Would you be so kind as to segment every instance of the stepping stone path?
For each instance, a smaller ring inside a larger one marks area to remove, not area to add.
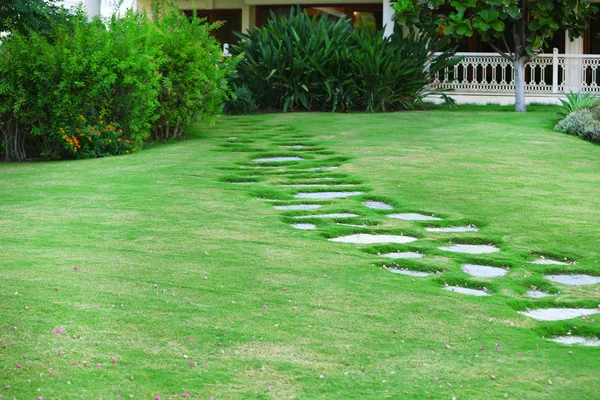
[[[547,340],[562,344],[571,345],[578,345],[594,347],[600,347],[600,339],[594,338],[587,338],[576,336],[562,336],[554,338]]]
[[[478,232],[479,230],[478,228],[474,227],[464,226],[466,227],[459,227],[437,228],[425,228],[426,231],[431,232],[453,233],[472,232]]]
[[[544,278],[549,280],[555,282],[567,285],[587,285],[600,283],[600,277],[597,277],[581,274],[568,275],[544,275]]]
[[[425,277],[431,275],[431,273],[419,271],[413,271],[405,269],[390,269],[389,271],[393,273],[405,275],[421,277]]]
[[[298,219],[319,218],[334,218],[332,219],[339,218],[350,218],[357,217],[360,215],[348,213],[334,213],[330,214],[318,214],[312,215],[298,216],[292,217]]]
[[[356,191],[354,192],[319,192],[299,193],[294,196],[295,198],[302,199],[326,199],[345,198],[353,196],[357,196],[365,193],[360,191]]]
[[[408,221],[434,221],[441,220],[441,218],[415,213],[401,213],[397,214],[388,214],[387,217],[389,218],[400,219]]]
[[[297,156],[251,158],[252,163],[276,163],[297,162],[291,170],[286,169],[286,165],[273,166],[263,165],[252,167],[256,169],[264,169],[263,174],[272,174],[277,178],[281,173],[288,174],[299,173],[307,183],[280,184],[276,187],[298,187],[331,188],[358,185],[352,184],[330,184],[310,182],[334,180],[339,178],[318,176],[323,172],[337,169],[338,165],[326,165],[307,168],[303,167],[304,158]],[[362,245],[381,244],[404,244],[418,241],[416,237],[372,232],[348,235],[327,239],[331,242]],[[570,308],[547,308],[517,312],[521,315],[541,321],[556,321],[588,316],[600,313],[600,309]],[[491,244],[486,245],[476,244],[456,244],[438,247],[439,250],[451,253],[459,253],[479,255],[500,252],[499,248]],[[338,200],[363,195],[364,191],[325,191],[299,192],[293,196],[297,199]],[[477,264],[462,264],[461,268],[465,273],[478,278],[488,278],[493,279],[507,275],[507,269]],[[580,274],[563,275],[544,275],[545,279],[565,285],[588,285],[600,283],[600,277]],[[386,218],[416,222],[441,221],[442,218],[420,213],[393,213],[385,215]],[[547,340],[568,345],[600,346],[600,340],[574,336],[564,336]],[[472,233],[479,232],[479,227],[470,226],[424,227],[427,233]],[[274,206],[274,209],[282,211],[312,211],[325,206],[321,204],[293,204]],[[410,251],[399,251],[377,255],[392,259],[424,259],[424,254]],[[308,143],[311,139],[309,135],[303,135],[301,144],[277,145],[279,149],[299,150],[311,147],[323,149],[318,143]],[[325,213],[310,215],[294,216],[295,219],[324,218],[354,218],[360,215],[352,213]],[[446,286],[444,290],[475,296],[491,296],[487,291],[457,286]],[[433,273],[422,271],[410,270],[406,268],[389,268],[383,265],[385,269],[395,274],[417,277],[427,277]],[[277,129],[277,135],[270,135],[277,138],[280,143],[293,143],[301,138],[287,129]],[[390,211],[395,208],[386,202],[373,200],[365,200],[361,203],[369,209]],[[540,265],[570,265],[574,262],[547,259],[543,256],[529,263]],[[553,296],[533,287],[522,296],[535,299]],[[308,223],[297,223],[290,226],[302,230],[316,230],[318,226]],[[367,225],[337,223],[336,225],[367,229]],[[229,137],[228,142],[236,141],[238,137]],[[307,176],[309,172],[314,172],[315,176]],[[264,199],[268,201],[280,201],[282,200]],[[244,184],[256,182],[236,182]]]
[[[477,277],[492,278],[494,277],[505,276],[507,273],[506,269],[488,266],[469,264],[464,264],[460,266],[464,272],[470,275]]]
[[[292,157],[276,157],[262,158],[254,159],[253,162],[260,162],[264,163],[269,162],[285,162],[296,161],[300,161],[304,160],[303,158],[294,156]]]
[[[394,235],[388,235],[380,234],[382,235],[372,234],[354,234],[330,239],[328,240],[335,242],[362,244],[394,243],[401,243],[399,244],[409,243],[417,240],[417,238],[412,237],[408,236]]]
[[[384,210],[392,210],[393,208],[392,206],[382,202],[374,201],[366,201],[362,204],[369,208],[373,209]]]
[[[274,206],[275,209],[280,210],[315,210],[323,206],[321,205],[292,205],[288,206]]]
[[[560,261],[548,259],[541,258],[530,262],[532,264],[551,265],[569,265],[569,263],[567,262]]]
[[[415,252],[398,252],[394,253],[388,253],[380,255],[383,257],[386,257],[394,259],[414,259],[423,258],[424,256],[423,254]]]
[[[304,230],[312,230],[316,229],[316,226],[314,224],[306,223],[300,223],[296,224],[291,224],[291,226],[297,229]]]
[[[519,313],[528,317],[533,318],[544,321],[553,321],[566,320],[595,314],[600,313],[599,309],[568,308],[567,308],[549,308],[545,309],[539,309],[528,311],[519,311]]]
[[[472,254],[482,254],[493,253],[501,250],[491,245],[475,245],[461,244],[458,244],[450,246],[439,247],[440,250],[452,252]]]
[[[490,295],[486,292],[482,290],[472,289],[456,286],[445,286],[444,289],[446,290],[468,295],[479,296],[488,296]]]
[[[527,297],[536,298],[542,298],[551,296],[550,294],[540,291],[534,290],[530,290],[525,293],[526,298]]]

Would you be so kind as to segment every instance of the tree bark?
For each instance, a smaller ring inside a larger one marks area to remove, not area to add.
[[[526,58],[528,57],[516,56],[514,62],[514,70],[515,92],[515,112],[526,112],[525,89],[525,66],[527,61]]]

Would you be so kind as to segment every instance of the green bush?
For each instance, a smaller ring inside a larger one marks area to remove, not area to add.
[[[226,79],[235,65],[236,59],[223,59],[219,46],[209,32],[216,27],[195,19],[189,20],[171,3],[162,2],[156,7],[162,11],[151,19],[143,13],[128,12],[122,17],[113,16],[109,21],[96,20],[89,22],[81,9],[73,18],[52,22],[50,31],[42,34],[32,31],[16,33],[2,40],[0,47],[0,152],[5,160],[86,158],[123,154],[141,149],[144,139],[176,139],[198,116],[211,121],[220,113],[228,92]]]
[[[430,40],[413,33],[403,37],[400,26],[392,38],[384,38],[383,31],[373,34],[367,29],[353,29],[349,20],[344,17],[334,22],[329,20],[327,16],[310,16],[293,7],[289,15],[276,19],[273,13],[265,26],[251,29],[247,34],[240,34],[241,42],[232,48],[232,54],[244,55],[238,66],[238,74],[234,81],[238,86],[245,85],[255,94],[259,106],[287,111],[302,107],[309,110],[324,110],[343,111],[359,109],[370,111],[382,111],[413,107],[419,104],[435,74],[442,68],[458,61],[451,58],[454,51],[444,51],[448,40]],[[433,55],[439,51],[442,55]]]
[[[600,115],[600,109],[596,108],[589,108],[571,112],[563,119],[559,121],[554,129],[564,132],[568,134],[577,136],[594,143],[600,143],[600,123],[599,119]]]
[[[273,13],[265,26],[252,28],[248,33],[239,35],[242,40],[236,45],[232,46],[232,54],[244,54],[243,58],[238,65],[238,76],[235,82],[240,86],[244,84],[255,94],[259,106],[287,110],[293,110],[301,106],[307,109],[323,109],[336,98],[342,98],[343,86],[349,72],[349,57],[352,38],[350,21],[344,17],[336,22],[331,22],[327,16],[311,18],[297,8],[292,8],[289,16],[284,16],[277,20]]]
[[[159,96],[158,117],[152,128],[152,138],[158,140],[167,140],[181,137],[185,129],[198,118],[213,122],[214,118],[222,113],[222,107],[229,94],[227,79],[234,71],[237,59],[223,56],[220,44],[211,34],[212,30],[218,28],[219,24],[207,24],[200,18],[188,18],[175,6],[166,1],[155,1],[153,5],[153,19],[155,28],[153,40],[160,48],[159,57],[161,61],[159,68],[161,87]]]
[[[238,87],[234,85],[233,89],[233,93],[230,100],[226,104],[226,108],[230,113],[237,114],[248,114],[256,111],[258,107],[255,100],[254,96],[252,91],[244,84]]]
[[[561,110],[557,113],[562,119],[572,112],[591,107],[598,105],[598,101],[596,95],[592,93],[570,92],[565,95],[567,99],[559,99],[562,104]]]

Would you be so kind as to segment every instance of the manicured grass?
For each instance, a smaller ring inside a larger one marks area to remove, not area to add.
[[[600,147],[554,131],[555,108],[532,106],[526,115],[501,108],[463,107],[387,114],[280,114],[223,118],[214,126],[197,125],[188,141],[151,148],[131,156],[57,163],[0,164],[0,345],[0,394],[5,398],[83,399],[98,398],[182,398],[186,390],[192,398],[507,398],[595,398],[600,388],[600,348],[558,345],[542,338],[557,335],[600,336],[600,318],[540,323],[516,312],[543,307],[597,307],[600,285],[569,287],[543,280],[542,274],[569,271],[600,275]],[[326,239],[356,233],[406,234],[420,239],[405,245],[357,245],[331,242]],[[376,254],[399,250],[423,252],[424,259],[395,261],[402,267],[441,273],[421,278],[393,274],[385,269],[394,263]],[[446,253],[436,248],[449,243],[494,243],[501,252],[477,256]],[[462,272],[459,265],[466,262],[511,268],[506,277],[479,280]],[[295,193],[331,190],[364,191],[365,195],[338,200],[295,200]],[[443,291],[444,282],[488,289],[491,296],[480,298]],[[411,222],[384,217],[391,212],[420,212],[443,217],[443,221]],[[478,225],[480,232],[448,234],[426,232],[424,228],[467,225]],[[336,220],[293,217],[324,213],[356,213],[361,217]],[[577,262],[566,266],[529,264],[540,255]],[[315,211],[276,211],[272,205],[321,204]],[[369,198],[393,204],[394,211],[371,210],[360,204]],[[259,164],[252,159],[299,155],[304,161]],[[533,285],[555,295],[534,301],[521,295]],[[317,224],[316,231],[299,231],[288,226],[296,222]],[[356,185],[336,188],[283,186],[324,183]],[[366,228],[339,225],[335,222],[362,225]],[[338,169],[311,170],[327,165]]]

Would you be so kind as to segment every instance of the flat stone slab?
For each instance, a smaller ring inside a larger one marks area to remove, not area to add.
[[[524,311],[519,311],[518,313],[528,317],[533,318],[540,320],[547,321],[553,321],[566,320],[589,315],[600,313],[599,309],[570,308],[548,308],[546,309],[541,309],[531,310],[530,312]]]
[[[273,207],[277,210],[315,210],[323,206],[321,205],[312,205],[302,204],[300,205],[279,206],[275,206]]]
[[[554,342],[567,345],[580,345],[592,347],[600,347],[600,339],[594,338],[588,338],[577,336],[562,336],[554,338],[547,340]]]
[[[303,145],[281,145],[278,147],[288,149],[303,149],[307,147]]]
[[[457,292],[463,294],[478,296],[489,296],[489,294],[482,290],[472,289],[455,286],[445,286],[444,289],[450,291]]]
[[[317,214],[313,215],[297,216],[292,217],[298,219],[319,218],[350,218],[357,217],[360,215],[349,213],[333,213],[329,214]]]
[[[363,225],[353,224],[337,223],[337,225],[345,226],[354,227],[366,228],[367,226],[368,225],[362,224]]]
[[[394,252],[390,253],[383,254],[380,256],[395,259],[412,259],[423,258],[424,256],[423,254],[416,252]]]
[[[412,237],[408,236],[394,235],[388,235],[380,234],[382,235],[372,234],[355,234],[351,235],[345,236],[329,239],[329,241],[346,243],[365,244],[393,243],[400,243],[398,244],[409,243],[419,239]]]
[[[390,205],[382,202],[374,201],[366,201],[362,203],[365,206],[372,209],[385,210],[391,210],[394,208]]]
[[[426,221],[441,220],[441,218],[425,215],[417,213],[398,213],[396,214],[388,214],[387,217],[389,218],[400,219],[410,221]]]
[[[359,185],[353,184],[324,184],[318,183],[316,184],[284,184],[281,186],[294,187],[354,187]]]
[[[316,226],[314,224],[304,223],[300,223],[296,224],[291,224],[291,226],[297,229],[304,230],[312,230],[316,229]]]
[[[457,227],[435,228],[425,228],[426,231],[431,232],[452,233],[473,232],[478,232],[480,228],[467,226],[463,226],[461,227]]]
[[[523,294],[527,297],[536,298],[542,298],[546,297],[551,296],[551,295],[545,292],[540,291],[536,290],[530,290]]]
[[[399,269],[390,269],[389,271],[396,274],[408,275],[410,276],[425,277],[431,275],[431,273],[420,271],[415,271]]]
[[[494,277],[505,276],[507,273],[506,269],[481,265],[469,264],[462,264],[461,268],[464,272],[475,277],[492,278]]]
[[[600,277],[598,277],[582,274],[562,274],[558,275],[544,275],[543,277],[551,281],[567,285],[587,285],[600,283]]]
[[[532,264],[552,265],[568,265],[571,263],[560,261],[549,259],[542,258],[529,262]]]
[[[339,168],[335,166],[326,166],[324,167],[316,167],[306,169],[309,171],[329,170],[331,170]]]
[[[459,244],[455,244],[457,245],[439,247],[439,249],[445,251],[462,253],[473,254],[484,254],[497,252],[501,250],[494,246],[490,245],[477,245]]]
[[[352,196],[357,196],[365,193],[361,191],[347,192],[340,191],[338,192],[319,192],[303,193],[299,193],[294,196],[295,198],[304,199],[327,199],[342,198],[346,198]]]
[[[296,161],[300,161],[304,160],[303,158],[295,156],[291,156],[293,157],[276,157],[260,158],[252,160],[254,162],[264,162],[262,163],[271,162],[285,162]]]

